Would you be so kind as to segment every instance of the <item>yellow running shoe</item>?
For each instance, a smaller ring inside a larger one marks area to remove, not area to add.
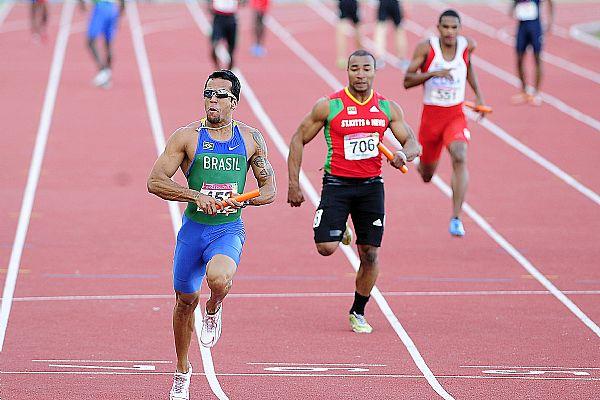
[[[353,237],[353,233],[351,229],[347,224],[346,227],[342,237],[341,243],[345,245],[350,245],[352,241]]]
[[[356,312],[352,312],[349,316],[349,319],[352,330],[357,333],[371,333],[373,329],[368,323],[363,315],[357,314]]]

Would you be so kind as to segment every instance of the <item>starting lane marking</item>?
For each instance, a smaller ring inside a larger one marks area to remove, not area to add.
[[[41,360],[32,360],[32,362],[41,363],[47,363],[48,368],[60,368],[83,369],[83,370],[92,369],[109,370],[156,371],[156,366],[153,364],[171,364],[171,361],[139,360],[83,360],[63,359]],[[95,364],[133,364],[131,365],[97,365]]]
[[[483,370],[482,373],[487,374],[510,375],[533,375],[556,374],[571,374],[577,376],[588,376],[591,374],[585,371],[565,370],[554,370],[550,371],[532,370],[524,370],[520,371],[514,370]]]
[[[507,377],[507,376],[519,378],[530,376],[552,376],[553,379],[555,375],[572,375],[578,377],[589,377],[593,380],[597,380],[600,379],[600,368],[596,367],[575,367],[553,366],[460,366],[460,368],[470,368],[481,369],[481,373],[489,376],[494,375],[497,377]]]
[[[371,367],[386,367],[386,364],[367,364],[361,363],[357,364],[353,363],[296,363],[274,362],[248,362],[247,365],[253,365],[268,366],[263,368],[266,371],[284,373],[290,373],[293,375],[300,373],[309,373],[309,377],[314,373],[320,373],[332,371],[336,372],[340,371],[355,372],[369,372]]]
[[[171,364],[173,361],[155,360],[91,360],[69,359],[36,359],[30,361],[35,362],[59,362],[82,363],[143,363],[164,364]]]
[[[298,366],[341,366],[364,367],[384,367],[388,365],[382,364],[370,364],[358,363],[360,364],[352,363],[297,363],[275,362],[248,362],[247,365],[275,365]]]
[[[130,367],[118,366],[107,366],[81,365],[59,364],[49,364],[48,367],[69,368],[94,369],[99,369],[122,370],[132,370],[149,371],[153,371],[157,368],[153,365],[134,365]]]

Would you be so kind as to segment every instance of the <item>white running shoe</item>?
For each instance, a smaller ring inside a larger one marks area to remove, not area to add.
[[[215,314],[210,314],[206,312],[203,318],[203,322],[202,327],[200,341],[203,346],[209,348],[214,346],[220,338],[222,325],[222,313],[223,305],[221,304],[219,308]]]
[[[192,373],[192,368],[191,364],[188,364],[188,373],[175,372],[172,388],[169,394],[169,400],[189,400],[189,389]]]
[[[353,312],[349,315],[349,319],[352,330],[357,333],[371,333],[373,329],[369,323],[368,323],[363,315],[355,313],[357,312]]]
[[[110,81],[112,76],[112,72],[109,68],[105,68],[101,70],[100,70],[96,76],[94,77],[93,82],[94,85],[99,87],[107,85]]]

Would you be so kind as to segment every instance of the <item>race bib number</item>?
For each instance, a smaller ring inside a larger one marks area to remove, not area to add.
[[[238,1],[236,0],[213,0],[213,9],[218,12],[225,13],[234,13],[237,11],[238,5]]]
[[[344,155],[346,160],[362,160],[378,156],[379,152],[377,145],[379,141],[378,134],[364,133],[359,133],[355,134],[344,135]]]
[[[538,7],[536,3],[532,1],[526,1],[524,2],[520,2],[516,4],[515,10],[515,14],[516,18],[520,21],[524,21],[535,20],[538,18]]]
[[[440,101],[455,101],[457,97],[457,92],[455,88],[449,87],[439,87],[441,88],[436,88],[431,92],[433,100],[434,99]]]
[[[219,202],[231,196],[232,193],[237,193],[237,183],[212,184],[208,183],[204,183],[200,191],[201,194],[209,196],[214,198],[218,202]],[[238,211],[230,208],[232,207],[227,207],[216,211],[219,214],[225,214],[227,215]],[[198,211],[202,212],[202,210],[198,207]]]

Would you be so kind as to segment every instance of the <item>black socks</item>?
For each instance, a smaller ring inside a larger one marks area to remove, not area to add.
[[[354,313],[353,312],[357,314],[364,315],[364,310],[365,306],[369,300],[371,296],[364,296],[360,295],[357,291],[355,294],[354,302],[351,309],[350,308],[350,313]]]

